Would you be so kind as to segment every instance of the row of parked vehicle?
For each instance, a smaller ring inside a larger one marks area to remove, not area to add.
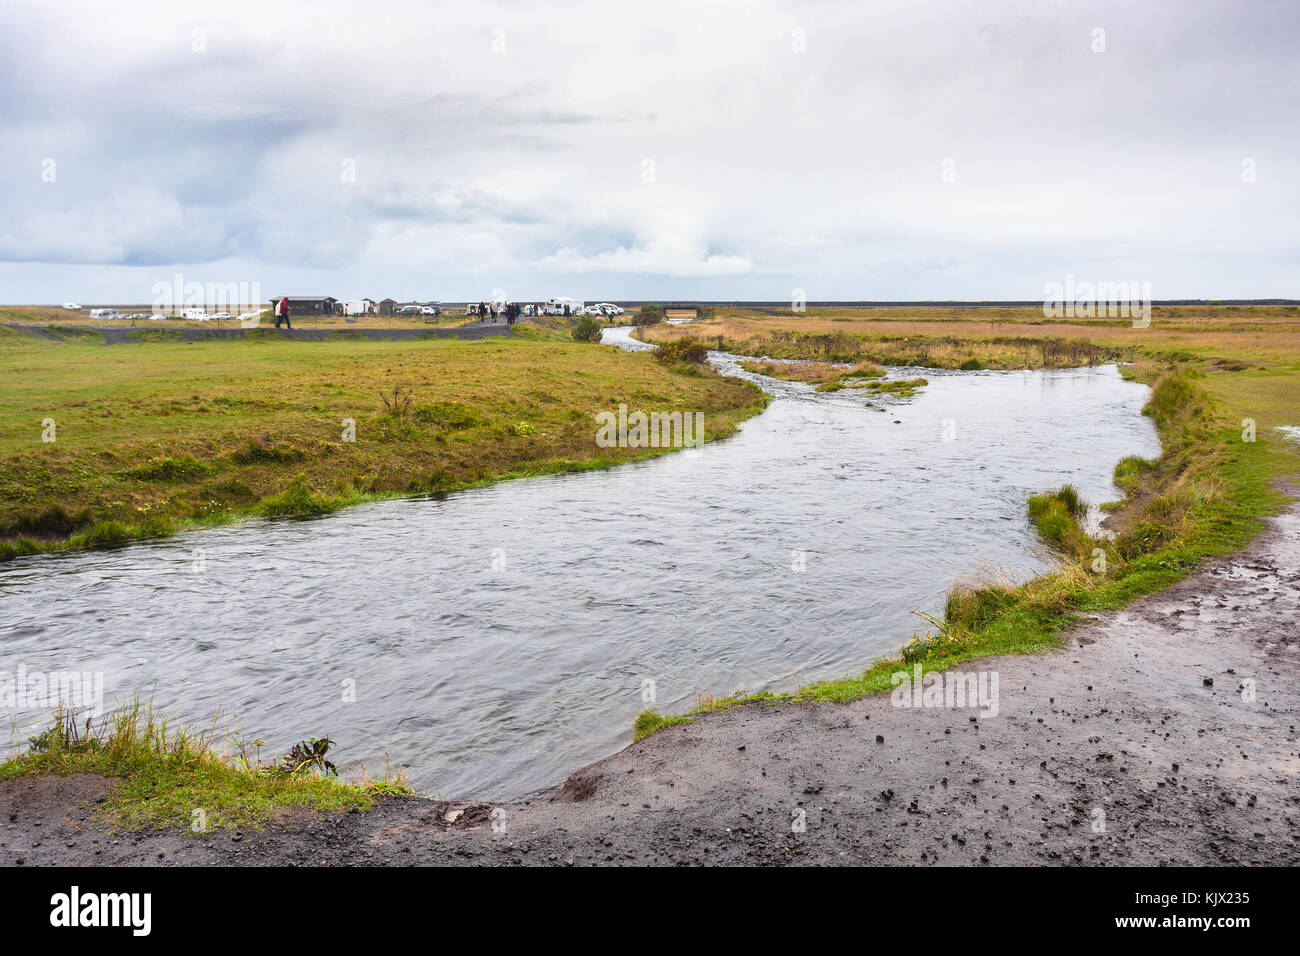
[[[123,313],[113,308],[98,308],[89,310],[89,317],[93,319],[112,320],[129,320],[146,319],[156,321],[163,321],[174,318],[178,318],[195,321],[219,321],[232,319],[232,314],[225,311],[209,313],[202,309],[192,308],[183,310],[180,314],[175,316],[158,313]],[[248,321],[258,317],[259,312],[245,312],[236,317],[239,321]],[[65,304],[64,309],[71,309],[70,304]],[[80,307],[74,309],[79,311]]]
[[[553,297],[542,303],[528,303],[520,306],[520,314],[526,316],[548,315],[555,316],[567,315],[572,316],[582,315],[604,317],[612,317],[624,314],[624,309],[612,303],[599,303],[588,305],[582,301],[565,297]],[[466,307],[464,315],[471,316],[478,314],[479,304],[470,302]],[[495,314],[505,303],[495,302],[489,305]]]

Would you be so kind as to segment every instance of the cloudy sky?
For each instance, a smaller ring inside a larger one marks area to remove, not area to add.
[[[156,281],[259,282],[265,293],[479,300],[502,288],[509,297],[787,299],[797,287],[811,299],[1038,298],[1049,280],[1150,281],[1155,298],[1300,296],[1300,3],[993,0],[982,2],[510,2],[182,2],[6,0],[0,9],[0,302],[150,302]]]

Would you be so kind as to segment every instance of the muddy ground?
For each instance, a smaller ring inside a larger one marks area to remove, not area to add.
[[[965,668],[999,674],[999,714],[970,709],[901,709],[882,696],[843,705],[754,705],[665,730],[573,775],[561,790],[502,807],[389,797],[368,813],[297,817],[262,830],[194,836],[187,832],[109,833],[93,823],[93,812],[113,783],[96,776],[25,779],[0,784],[0,864],[297,864],[301,865],[408,864],[933,864],[987,866],[1011,864],[1300,864],[1300,751],[1296,730],[1300,686],[1300,517],[1300,507],[1281,517],[1245,552],[1069,636],[1065,649],[1042,656],[989,658]]]

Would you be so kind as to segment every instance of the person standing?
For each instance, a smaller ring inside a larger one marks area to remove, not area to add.
[[[276,317],[275,328],[280,328],[282,321],[290,331],[292,328],[290,319],[291,311],[291,307],[288,298],[283,296],[278,303],[276,309]]]

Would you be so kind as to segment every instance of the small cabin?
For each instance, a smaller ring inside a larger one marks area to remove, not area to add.
[[[297,296],[289,295],[288,298],[292,315],[331,315],[335,313],[339,301],[333,297],[311,296]],[[271,306],[273,313],[281,297],[277,296],[271,300]]]

